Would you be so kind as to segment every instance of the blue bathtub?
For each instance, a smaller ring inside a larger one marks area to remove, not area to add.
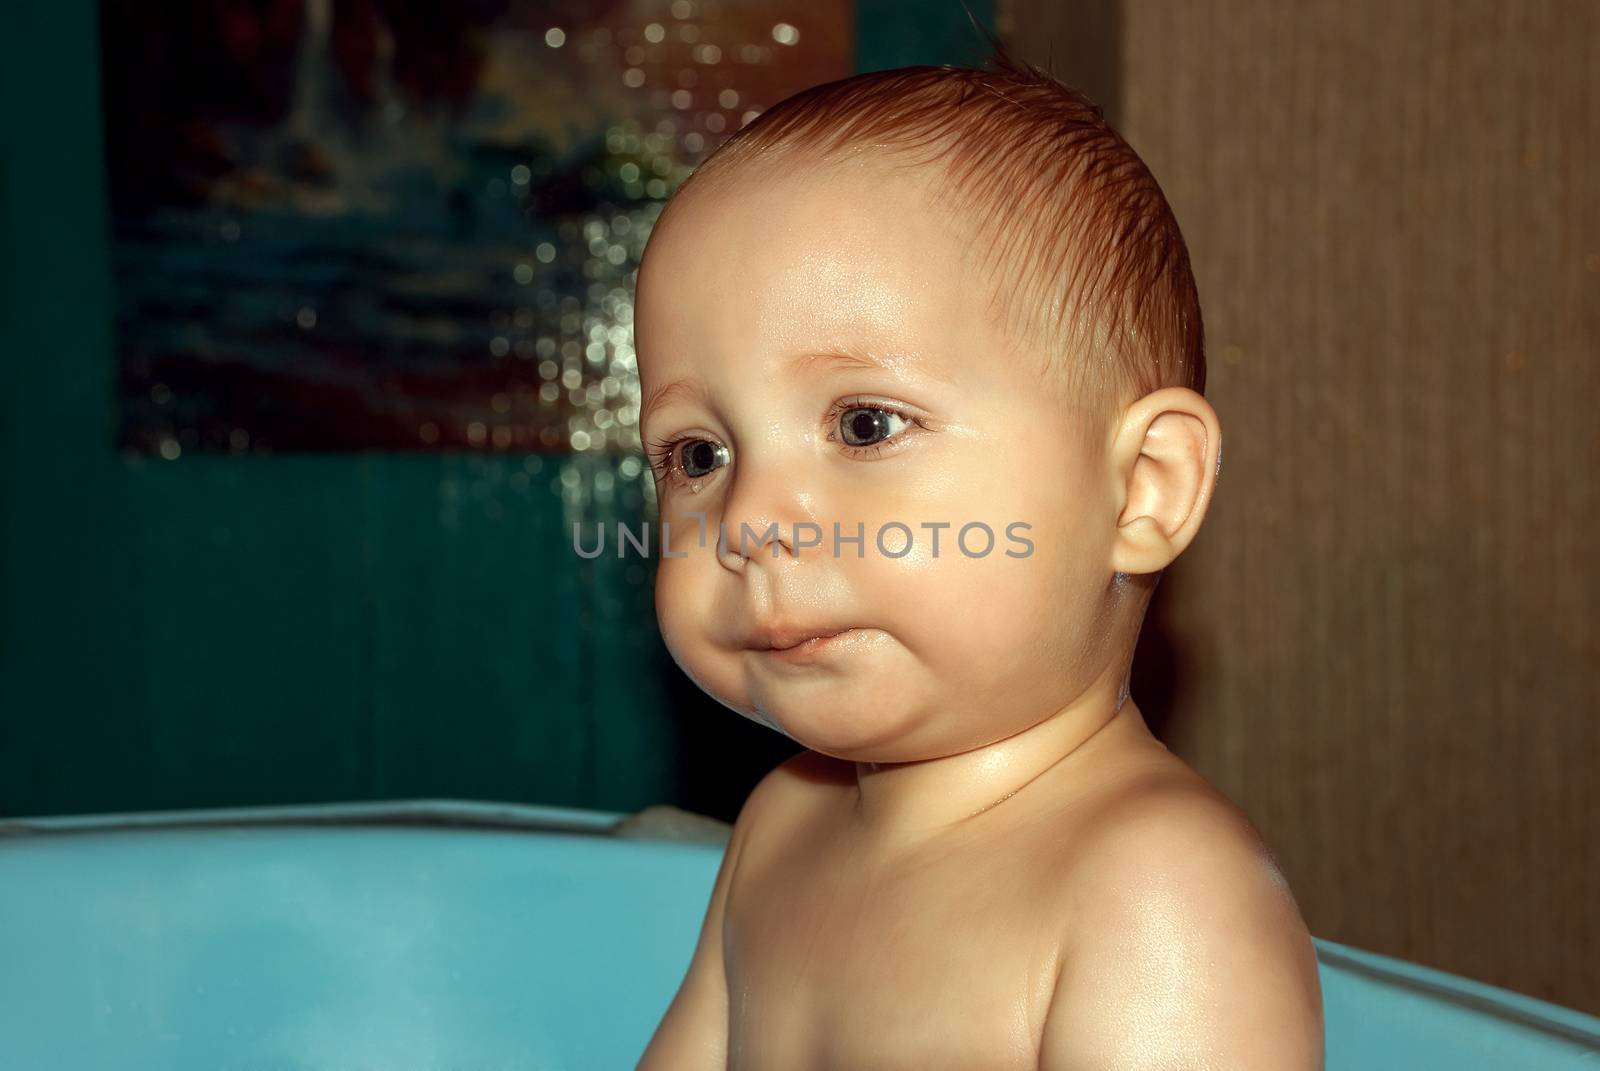
[[[0,820],[0,1068],[34,1071],[339,1068],[393,1071],[523,1069],[632,1069],[687,967],[720,858],[722,845],[618,836],[611,830],[621,815],[568,809],[440,801]],[[1451,1071],[1582,1068],[1600,1071],[1600,1019],[1375,954],[1318,940],[1325,997],[1329,1071]]]

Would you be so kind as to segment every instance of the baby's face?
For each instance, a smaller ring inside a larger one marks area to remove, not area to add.
[[[645,407],[640,431],[665,468],[656,472],[662,520],[670,525],[672,557],[656,541],[658,618],[668,649],[687,674],[716,699],[822,753],[857,761],[909,761],[966,751],[1027,729],[1067,704],[1104,671],[1110,656],[1106,613],[1117,485],[1101,451],[1085,449],[1071,422],[1082,418],[1046,389],[984,315],[985,288],[968,265],[969,238],[908,179],[879,171],[798,163],[757,177],[746,170],[684,192],[651,237],[638,282],[635,333]],[[846,634],[783,654],[763,627]],[[749,525],[744,559],[738,554],[741,525]],[[725,527],[727,550],[718,553],[718,524]]]

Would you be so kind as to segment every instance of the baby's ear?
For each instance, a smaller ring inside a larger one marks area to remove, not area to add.
[[[1121,507],[1109,565],[1114,572],[1134,574],[1154,573],[1165,568],[1189,545],[1203,521],[1217,479],[1221,456],[1221,424],[1212,406],[1200,394],[1188,388],[1173,387],[1156,390],[1128,406],[1111,447],[1109,458]]]

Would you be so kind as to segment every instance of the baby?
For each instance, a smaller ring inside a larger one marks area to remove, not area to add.
[[[1256,831],[1236,807],[1151,736],[1127,684],[1140,622],[1160,574],[1194,539],[1210,503],[1222,454],[1219,419],[1206,400],[1199,305],[1182,236],[1155,179],[1085,97],[1002,53],[989,69],[917,67],[866,74],[809,89],[776,105],[729,140],[678,190],[653,230],[638,275],[635,329],[645,439],[665,525],[656,588],[658,620],[671,656],[712,697],[808,748],[766,775],[738,815],[687,974],[642,1058],[643,1069],[1148,1069],[1298,1071],[1322,1066],[1321,998],[1313,946],[1291,893]]]

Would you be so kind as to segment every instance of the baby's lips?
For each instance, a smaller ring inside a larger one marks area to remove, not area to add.
[[[746,641],[745,647],[757,650],[779,649],[792,647],[811,639],[832,636],[848,631],[855,626],[845,625],[806,625],[789,622],[764,622],[758,624],[751,632]]]

